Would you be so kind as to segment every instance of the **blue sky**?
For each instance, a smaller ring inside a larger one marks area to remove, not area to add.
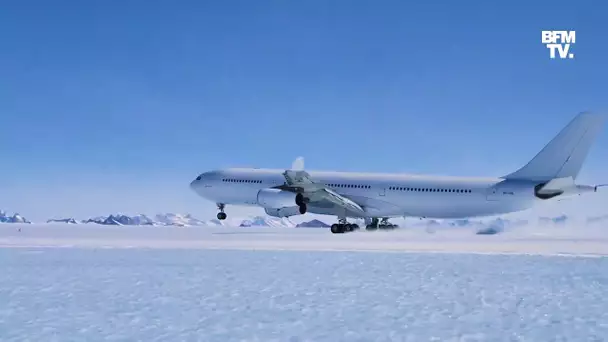
[[[51,215],[84,216],[120,212],[188,211],[199,216],[213,215],[216,209],[196,197],[186,186],[202,170],[233,166],[287,168],[296,156],[305,156],[308,169],[501,176],[524,164],[580,110],[606,110],[607,48],[604,43],[608,28],[605,18],[608,6],[603,2],[568,1],[532,2],[442,1],[424,2],[380,1],[135,1],[22,1],[4,5],[0,15],[0,123],[0,152],[2,156],[0,207],[43,219]],[[576,29],[575,60],[550,60],[548,51],[541,43],[541,30]],[[608,146],[608,132],[604,130],[590,155],[579,180],[594,183],[608,180],[605,157]]]

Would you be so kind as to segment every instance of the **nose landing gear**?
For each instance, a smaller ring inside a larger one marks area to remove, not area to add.
[[[224,212],[225,204],[221,203],[218,203],[217,206],[220,211],[217,215],[217,219],[221,221],[221,220],[225,220],[227,217],[226,213]]]

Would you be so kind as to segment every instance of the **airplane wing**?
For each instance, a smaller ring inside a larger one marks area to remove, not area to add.
[[[290,170],[286,170],[283,174],[286,180],[284,185],[279,187],[281,189],[303,193],[305,197],[309,198],[311,202],[328,201],[349,211],[361,215],[365,215],[365,212],[363,208],[355,202],[348,198],[335,192],[335,191],[320,182],[315,181],[307,172],[303,170],[303,158],[298,158],[294,163],[294,167]],[[296,170],[292,169],[297,168]]]

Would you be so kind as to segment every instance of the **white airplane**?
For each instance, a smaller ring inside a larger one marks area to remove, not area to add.
[[[583,112],[578,115],[526,165],[514,172],[502,177],[493,178],[456,177],[401,174],[305,171],[303,158],[297,158],[289,170],[249,168],[232,168],[201,173],[189,186],[199,195],[216,203],[219,210],[217,218],[223,221],[227,216],[224,210],[226,205],[246,205],[263,207],[268,215],[276,217],[286,217],[310,213],[338,216],[338,223],[331,225],[331,233],[343,233],[358,229],[358,225],[348,223],[347,218],[364,218],[368,230],[396,227],[387,221],[393,217],[458,218],[496,215],[528,209],[537,203],[595,191],[606,184],[592,186],[575,184],[575,180],[590,149],[606,118],[598,114]]]

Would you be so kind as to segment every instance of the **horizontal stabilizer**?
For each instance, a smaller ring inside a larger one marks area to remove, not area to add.
[[[502,178],[516,180],[547,181],[556,178],[566,178],[570,177],[574,180],[578,175],[592,144],[601,130],[606,119],[606,116],[588,112],[584,112],[579,114],[556,136],[525,166]]]

